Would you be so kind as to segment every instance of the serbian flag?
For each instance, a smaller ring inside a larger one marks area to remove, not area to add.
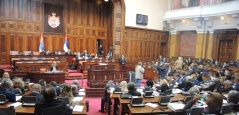
[[[63,48],[65,52],[68,52],[69,48],[67,38],[67,32],[65,36],[64,44]]]
[[[39,48],[39,52],[40,52],[44,51],[44,47],[43,38],[43,34],[41,33],[40,43]]]

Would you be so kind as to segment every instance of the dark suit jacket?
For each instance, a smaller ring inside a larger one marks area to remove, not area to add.
[[[50,70],[51,71],[53,71],[53,67],[51,65]],[[58,66],[56,66],[56,70],[58,70]]]
[[[58,111],[62,110],[65,111],[65,115],[71,115],[72,113],[72,109],[71,109],[68,107],[67,107],[66,103],[60,100],[59,100],[53,99],[55,100],[44,100],[38,103],[36,103],[35,108],[35,112],[34,110],[35,115],[42,115],[43,110],[47,108],[61,106],[61,109]]]
[[[16,97],[15,93],[5,88],[1,87],[0,90],[0,94],[5,94],[6,95],[6,99],[10,102],[16,102]]]
[[[126,61],[126,59],[124,58],[120,58],[120,65],[125,65]]]
[[[137,91],[128,91],[128,95],[129,94],[133,96],[141,96],[141,93]]]
[[[43,101],[43,95],[40,94],[36,92],[31,92],[30,94],[26,95],[27,96],[35,96],[37,100],[37,102],[39,102]],[[21,101],[25,100],[24,99],[25,95],[24,97],[23,95]]]

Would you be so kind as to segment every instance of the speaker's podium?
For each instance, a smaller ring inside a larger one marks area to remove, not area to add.
[[[30,78],[32,82],[37,83],[39,83],[37,82],[41,79],[44,79],[48,85],[51,81],[54,81],[58,83],[59,84],[64,83],[65,81],[65,72],[61,71],[56,71],[58,72],[47,72],[39,73],[41,72],[37,73],[29,72],[28,77],[29,75],[29,80]]]
[[[129,82],[134,82],[136,85],[135,72],[136,71],[129,71]]]

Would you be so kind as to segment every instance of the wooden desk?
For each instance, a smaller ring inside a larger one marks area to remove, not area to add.
[[[59,84],[64,83],[65,81],[65,73],[63,72],[57,72],[53,73],[51,72],[49,73],[30,73],[28,74],[29,80],[30,78],[32,82],[37,83],[39,83],[37,82],[41,79],[44,79],[48,85],[51,81],[55,81]]]
[[[153,108],[148,106],[136,108],[130,106],[130,109],[128,104],[130,103],[131,99],[123,99],[119,98],[119,99],[121,106],[121,115],[122,115],[126,112],[129,112],[129,114],[136,115],[140,114],[139,115],[142,113],[143,114],[150,114],[153,109]],[[143,102],[145,102],[158,103],[159,99],[162,96],[160,95],[161,96],[156,96],[153,98],[143,98]],[[183,100],[185,96],[180,94],[175,94],[175,96],[170,98],[170,101],[181,100]],[[165,111],[158,110],[154,110],[155,113],[170,113],[174,112],[170,109],[165,109]],[[164,108],[167,106],[159,106],[161,105],[157,106],[160,107]],[[116,94],[115,97],[117,96]],[[142,95],[141,97],[143,97]]]

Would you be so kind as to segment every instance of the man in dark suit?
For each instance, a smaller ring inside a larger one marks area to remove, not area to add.
[[[42,115],[44,110],[44,109],[56,107],[59,107],[59,111],[58,112],[60,111],[64,113],[66,115],[71,115],[72,113],[72,109],[69,108],[64,101],[58,100],[56,98],[56,92],[54,87],[48,87],[44,89],[43,92],[43,98],[44,100],[38,103],[36,103],[35,108],[35,112],[34,110],[35,115]]]
[[[15,93],[9,90],[11,88],[12,82],[10,79],[6,79],[2,81],[0,89],[0,94],[4,94],[5,95],[7,100],[10,102],[16,102],[16,97]]]
[[[41,85],[39,84],[33,84],[32,88],[32,92],[29,94],[25,96],[28,96],[35,96],[37,100],[37,102],[41,102],[43,100],[43,96],[41,94]],[[25,101],[24,100],[25,97],[24,95],[21,100],[21,101]]]
[[[102,46],[101,44],[98,49],[98,53],[97,51],[98,56],[102,56],[103,55],[103,51]]]
[[[123,54],[120,59],[120,65],[125,65],[126,61],[125,57],[124,56]]]
[[[141,93],[137,91],[135,91],[135,84],[133,82],[129,82],[127,85],[128,93],[129,94],[133,96],[141,96]]]
[[[58,97],[61,93],[61,89],[58,85],[57,87],[57,83],[55,81],[51,81],[50,84],[50,86],[54,87],[56,91]]]
[[[164,79],[162,78],[166,75],[165,74],[166,69],[164,63],[161,62],[160,65],[159,65],[155,67],[158,71],[159,76],[158,74],[159,78],[160,79]]]

